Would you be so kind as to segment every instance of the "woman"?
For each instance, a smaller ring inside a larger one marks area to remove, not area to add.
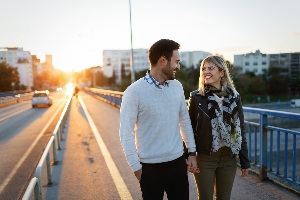
[[[192,92],[189,101],[189,112],[194,133],[197,152],[197,165],[200,169],[200,173],[194,173],[194,178],[197,185],[199,199],[204,200],[213,199],[214,189],[214,185],[217,199],[230,199],[233,184],[237,168],[236,157],[239,156],[243,176],[247,175],[250,165],[248,158],[248,152],[244,126],[244,119],[240,95],[236,90],[228,70],[226,62],[220,56],[208,56],[202,62],[200,67],[199,90]]]

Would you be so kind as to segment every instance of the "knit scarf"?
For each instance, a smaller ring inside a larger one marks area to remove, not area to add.
[[[236,98],[237,98],[234,94],[232,89],[228,87],[225,89],[220,90],[214,87],[209,85],[205,85],[205,93],[207,98],[208,106],[208,112],[211,119],[212,131],[213,139],[212,148],[213,152],[219,151],[220,145],[220,140],[222,139],[227,147],[231,148],[233,154],[238,154],[241,149],[242,138],[241,133],[240,122],[237,104],[236,103]],[[213,93],[220,97],[224,96],[223,103],[223,114],[220,108]]]

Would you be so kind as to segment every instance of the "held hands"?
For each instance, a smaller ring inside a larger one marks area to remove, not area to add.
[[[142,170],[143,169],[139,169],[139,170],[134,172],[134,173],[136,177],[139,181],[141,180]]]
[[[198,167],[197,166],[196,156],[189,156],[187,160],[186,161],[187,167],[187,171],[193,173],[199,173],[200,171]]]

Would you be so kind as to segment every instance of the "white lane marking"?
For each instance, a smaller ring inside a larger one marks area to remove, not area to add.
[[[107,166],[109,170],[112,177],[121,199],[131,200],[133,199],[125,183],[112,158],[103,140],[94,123],[81,97],[82,96],[78,96],[81,105],[84,111],[90,125],[99,147],[105,160]]]
[[[13,176],[14,176],[21,166],[31,152],[35,146],[36,144],[43,135],[44,133],[50,125],[58,113],[64,105],[65,104],[61,104],[61,105],[57,111],[55,113],[44,127],[40,133],[29,148],[22,157],[19,161],[15,166],[6,179],[1,183],[0,188],[0,193],[4,190],[7,185],[11,180]]]
[[[31,106],[26,106],[26,107],[17,111],[6,116],[7,117],[0,118],[0,122],[5,120],[16,115],[25,111],[31,108]]]

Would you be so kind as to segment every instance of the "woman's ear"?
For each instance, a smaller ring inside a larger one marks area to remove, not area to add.
[[[225,71],[223,69],[221,72],[221,77],[223,78],[225,75]]]

